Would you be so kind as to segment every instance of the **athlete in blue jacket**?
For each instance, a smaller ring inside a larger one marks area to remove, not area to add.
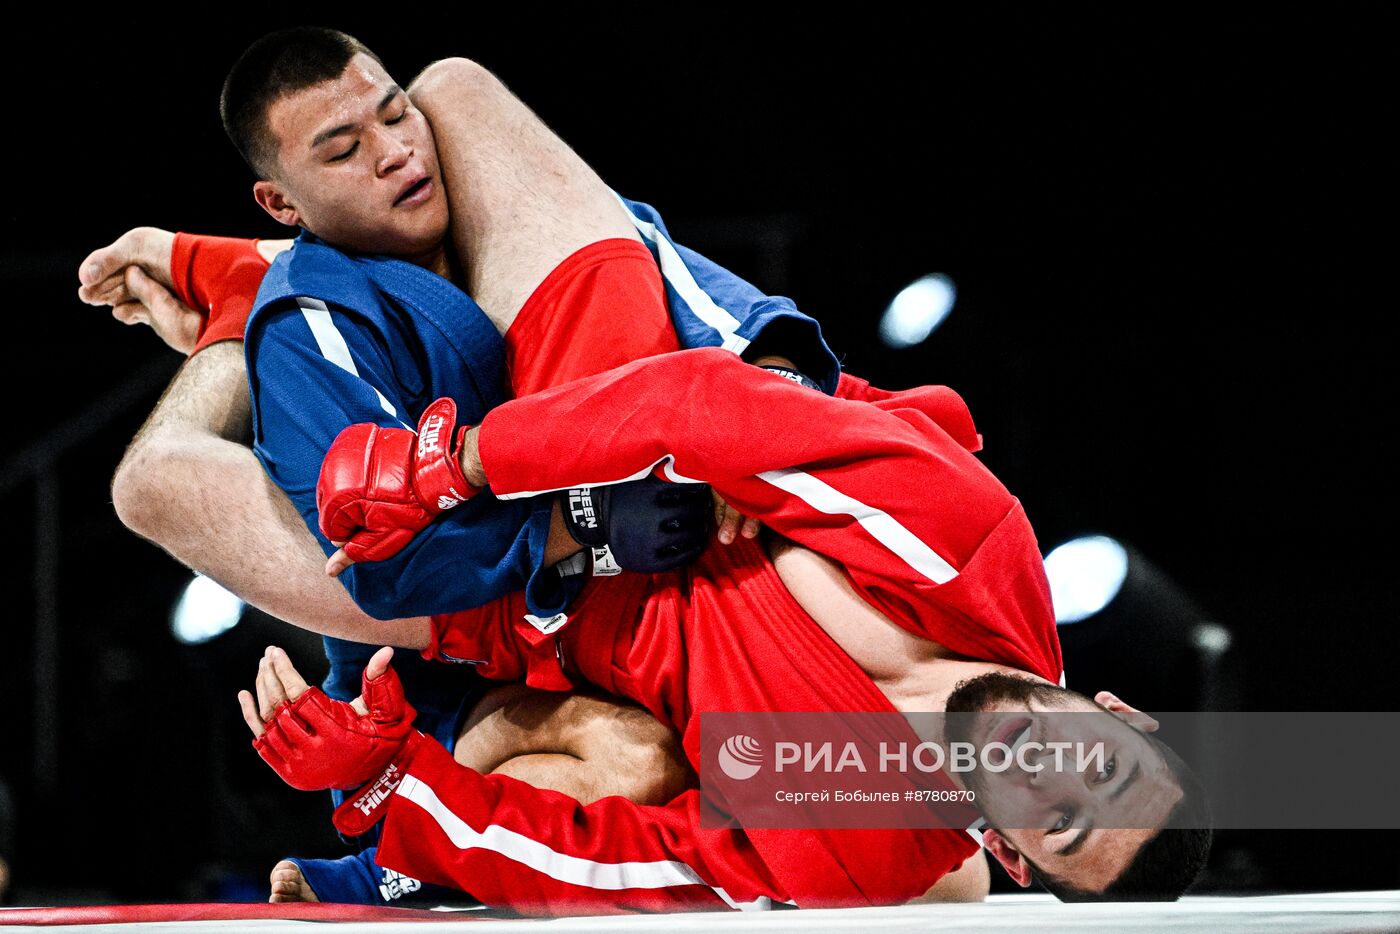
[[[504,340],[473,301],[439,276],[397,258],[343,253],[308,233],[275,261],[263,281],[247,331],[246,350],[253,405],[254,449],[272,479],[287,493],[329,556],[335,549],[318,528],[315,488],[322,461],[335,436],[349,424],[372,422],[391,427],[413,427],[429,402],[445,396],[455,400],[463,423],[477,423],[488,410],[508,398]],[[524,588],[532,613],[545,618],[563,610],[573,592],[544,564],[553,497],[505,503],[487,493],[442,516],[402,552],[388,560],[350,566],[340,578],[369,614],[385,619],[458,611]],[[649,249],[663,276],[673,326],[684,347],[717,346],[746,350],[771,330],[782,331],[784,350],[803,358],[822,389],[833,392],[840,371],[816,324],[785,298],[768,296],[725,269],[672,242],[658,214],[648,205],[618,199]],[[579,341],[606,341],[609,335],[583,333]],[[623,331],[633,325],[624,318],[616,324]]]
[[[687,346],[719,345],[753,355],[780,349],[831,390],[837,367],[810,319],[672,242],[650,208],[621,200],[490,75],[463,59],[433,65],[413,86],[415,107],[365,49],[293,92],[281,90],[245,111],[225,89],[225,121],[259,176],[254,195],[270,214],[342,245],[333,251],[308,233],[268,277],[249,331],[248,352],[258,456],[306,520],[319,459],[338,429],[353,422],[414,423],[423,404],[439,395],[455,395],[468,421],[502,398],[502,381],[490,372],[520,313],[570,260],[595,244],[628,239],[647,251],[660,270],[678,332]],[[545,508],[490,502],[441,518],[434,546],[406,556],[397,573],[353,567],[344,575],[366,615],[320,572],[329,543],[317,543],[275,498],[262,495],[266,475],[233,442],[241,435],[239,387],[230,357],[215,346],[191,359],[124,460],[114,483],[114,500],[125,522],[268,611],[317,631],[354,632],[368,644],[389,641],[372,617],[460,609],[545,579]],[[168,285],[168,273],[115,250],[97,261],[117,269],[120,290],[143,294],[148,285],[124,266],[143,265]],[[85,272],[85,298],[115,305],[131,299],[102,288],[110,274]],[[354,667],[342,656],[334,693],[353,693]],[[575,336],[607,356],[609,333],[596,327]],[[434,139],[423,112],[454,133]],[[477,298],[475,303],[446,280],[449,276]],[[314,56],[300,55],[298,67],[315,67]],[[394,626],[424,626],[422,618],[398,621]]]

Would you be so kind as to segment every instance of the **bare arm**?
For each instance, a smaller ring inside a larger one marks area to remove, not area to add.
[[[188,360],[129,448],[113,480],[113,501],[121,521],[184,563],[217,580],[259,608],[309,630],[362,642],[420,647],[427,644],[428,628],[424,619],[384,623],[362,613],[341,585],[324,577],[321,549],[286,496],[270,481],[249,447],[251,415],[242,342],[231,341],[212,345]],[[167,288],[172,234],[153,228],[137,228],[86,258],[82,267],[80,299],[95,305],[110,304],[126,311],[126,323],[146,323],[176,349],[190,349],[200,313],[181,304]],[[550,564],[577,550],[556,512],[546,557]],[[257,245],[269,260],[287,246],[287,241]],[[196,319],[184,341],[185,320]]]
[[[360,642],[420,648],[428,644],[430,627],[426,618],[386,622],[373,619],[359,609],[342,586],[324,574],[325,555],[284,494],[272,484],[246,442],[250,432],[251,415],[242,343],[226,341],[203,350],[184,365],[123,457],[112,483],[113,503],[123,523],[192,568],[216,580],[262,610],[308,630]]]

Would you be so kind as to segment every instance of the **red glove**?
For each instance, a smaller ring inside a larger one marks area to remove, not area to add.
[[[369,714],[361,717],[350,704],[327,697],[319,688],[310,687],[292,703],[283,704],[253,743],[260,756],[291,786],[300,790],[356,787],[382,771],[413,733],[415,710],[405,699],[399,678],[391,667],[377,679],[362,678],[362,696]]]
[[[258,251],[256,240],[176,233],[171,252],[171,270],[175,294],[185,304],[206,314],[191,356],[214,342],[230,339],[241,340],[259,287],[269,264]]]
[[[456,428],[456,405],[449,397],[434,401],[420,418],[417,434],[404,429],[357,423],[341,431],[325,456],[316,489],[321,531],[333,542],[345,542],[345,552],[354,562],[385,560],[397,553],[441,512],[462,503],[480,491],[465,480],[457,455],[468,427]]]
[[[423,744],[430,741],[422,734],[414,731],[397,750],[395,755],[375,779],[355,792],[349,794],[333,814],[333,823],[337,830],[349,837],[357,837],[366,833],[383,817],[387,803],[407,773],[408,764]]]

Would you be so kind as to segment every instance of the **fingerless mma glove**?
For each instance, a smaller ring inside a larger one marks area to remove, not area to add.
[[[710,487],[704,484],[673,483],[651,476],[637,480],[603,486],[575,488],[559,493],[561,509],[567,529],[575,541],[584,546],[597,548],[607,545],[618,565],[629,571],[656,573],[681,567],[695,561],[708,543],[714,509]]]

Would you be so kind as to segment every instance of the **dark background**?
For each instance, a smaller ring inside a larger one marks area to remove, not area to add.
[[[1393,24],[1380,5],[1349,4],[1328,12],[1128,16],[1017,10],[906,19],[869,7],[832,22],[693,7],[620,7],[584,20],[536,10],[516,20],[386,8],[377,18],[303,17],[358,34],[403,82],[435,57],[466,54],[493,69],[620,192],[656,205],[676,237],[816,315],[849,370],[892,388],[942,381],[964,394],[987,441],[984,460],[1024,503],[1045,548],[1088,530],[1125,540],[1177,582],[1204,614],[1235,634],[1229,657],[1241,710],[1395,709],[1394,494],[1386,451],[1393,429],[1393,268]],[[225,21],[192,7],[174,23],[86,14],[10,32],[4,78],[6,360],[0,387],[9,408],[0,504],[8,528],[0,699],[7,716],[0,771],[16,799],[17,834],[6,846],[22,902],[266,897],[260,881],[279,856],[336,854],[321,798],[283,790],[250,750],[232,694],[249,683],[262,645],[292,640],[284,626],[257,615],[206,647],[180,647],[169,635],[167,614],[189,575],[115,521],[106,482],[156,392],[121,407],[97,401],[109,422],[53,461],[58,548],[57,694],[39,691],[34,587],[37,484],[15,470],[105,393],[157,361],[179,362],[143,328],[125,328],[75,299],[78,260],[133,225],[277,238],[284,234],[252,203],[249,177],[218,125],[216,102],[223,73],[246,44],[281,21]],[[1224,834],[1206,885],[1220,890],[1400,886],[1394,834]],[[933,270],[951,275],[960,292],[953,315],[924,346],[891,352],[876,337],[879,315],[899,288]],[[314,642],[293,649],[312,668]]]

